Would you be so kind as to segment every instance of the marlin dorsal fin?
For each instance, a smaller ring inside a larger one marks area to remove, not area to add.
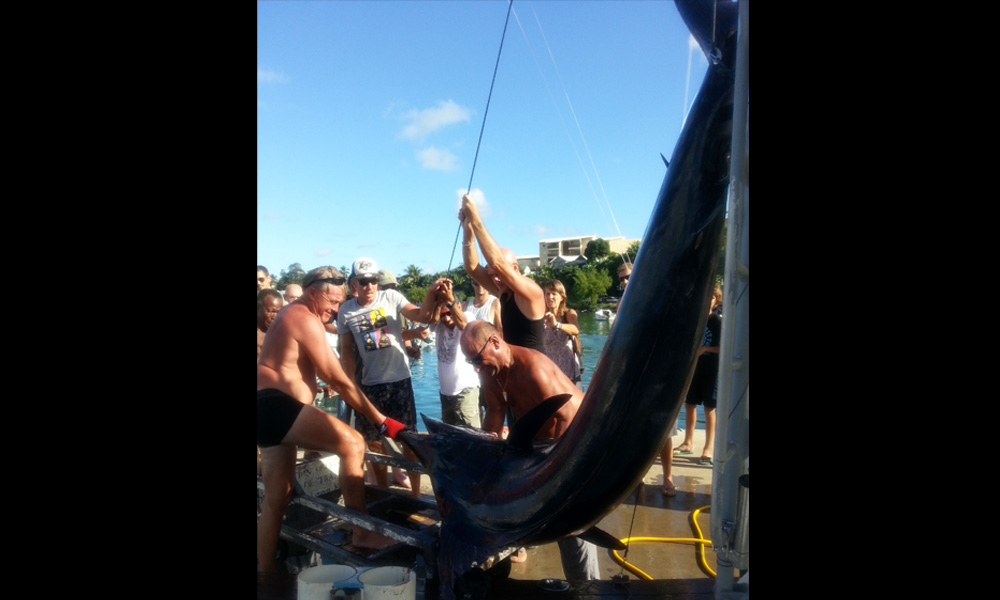
[[[572,394],[567,393],[551,397],[536,406],[523,417],[518,419],[508,435],[507,442],[511,447],[528,452],[532,450],[532,441],[539,430],[564,404],[572,398]]]

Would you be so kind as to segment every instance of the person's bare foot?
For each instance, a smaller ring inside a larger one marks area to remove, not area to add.
[[[525,548],[519,548],[519,550],[515,553],[510,556],[510,561],[513,563],[523,563],[527,561],[527,552]]]
[[[693,451],[693,447],[689,445],[682,444],[673,450],[673,454],[691,454]]]
[[[412,487],[408,477],[404,472],[394,469],[392,479],[393,484],[403,488],[411,491]]]
[[[357,527],[354,527],[351,545],[359,548],[372,549],[381,549],[395,544],[396,542],[380,534]]]

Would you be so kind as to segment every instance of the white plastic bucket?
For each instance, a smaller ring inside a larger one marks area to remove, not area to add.
[[[376,567],[362,573],[358,576],[358,580],[363,584],[364,600],[415,600],[416,584],[416,573],[410,569],[403,567]]]
[[[343,565],[323,565],[305,569],[298,575],[298,600],[329,600],[332,587],[337,582],[353,578],[357,572],[354,567]]]

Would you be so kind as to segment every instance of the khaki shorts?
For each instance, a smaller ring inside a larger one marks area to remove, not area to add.
[[[481,428],[479,393],[480,387],[464,388],[458,395],[448,395],[440,394],[442,421],[447,424],[475,428]]]

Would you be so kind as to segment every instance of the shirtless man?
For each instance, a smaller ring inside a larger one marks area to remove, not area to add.
[[[568,429],[580,406],[585,394],[543,352],[506,343],[496,328],[487,322],[478,320],[467,324],[461,339],[461,348],[468,361],[479,373],[482,382],[491,381],[501,390],[500,395],[486,395],[486,413],[483,423],[483,430],[500,435],[506,410],[510,409],[516,418],[523,417],[533,408],[550,397],[568,393],[571,397],[539,430],[534,439],[541,440],[559,438]],[[587,580],[600,579],[600,574],[596,546],[577,537],[568,537],[558,541],[564,574],[568,580]]]
[[[549,397],[570,393],[572,397],[539,431],[535,438],[541,440],[558,438],[567,430],[576,413],[585,394],[546,356],[535,350],[506,343],[495,327],[484,321],[471,321],[466,327],[461,339],[461,347],[468,360],[480,375],[481,380],[493,380],[501,389],[500,397],[488,396],[483,430],[500,435],[507,408],[511,409],[516,418],[520,418]]]
[[[498,297],[503,330],[495,336],[498,341],[536,351],[550,364],[544,353],[544,318],[546,311],[543,289],[534,281],[522,273],[511,249],[500,248],[487,230],[475,205],[469,195],[465,193],[458,216],[464,232],[463,247],[464,268],[469,275],[490,293]],[[511,425],[516,418],[526,413],[523,405],[535,390],[529,391],[531,377],[525,377],[524,390],[530,392],[519,401],[504,400],[508,390],[496,377],[484,377],[481,373],[482,394],[486,407],[483,428],[501,434],[491,426],[503,427],[503,414],[496,411],[510,409],[511,413],[506,416]],[[565,538],[559,542],[566,578],[581,579],[600,579],[597,565],[596,546],[575,538]],[[570,382],[570,386],[580,395],[564,406],[554,418],[553,429],[570,410],[575,415],[575,408],[570,408],[574,401],[577,408],[583,393]],[[485,268],[480,265],[473,238],[477,240],[487,263]],[[511,562],[525,562],[526,552],[520,549]],[[534,397],[535,404],[555,394]],[[537,388],[544,378],[540,377],[536,382]],[[553,365],[563,379],[569,380]],[[558,393],[571,392],[568,388]],[[573,418],[570,414],[566,424]]]
[[[257,308],[257,358],[259,362],[262,345],[270,325],[284,304],[280,293],[275,290],[267,288],[258,293]]]
[[[365,445],[363,438],[347,424],[312,405],[317,389],[317,375],[337,391],[344,400],[373,423],[380,423],[380,432],[393,438],[403,428],[402,424],[386,417],[373,406],[344,372],[326,338],[323,324],[329,321],[333,309],[329,294],[334,287],[343,285],[344,277],[334,267],[320,267],[309,272],[302,283],[304,290],[301,298],[284,308],[272,322],[262,348],[257,369],[257,442],[261,449],[262,469],[265,496],[257,531],[257,550],[258,570],[276,571],[275,552],[285,510],[293,489],[298,445],[337,454],[340,458],[340,483],[346,507],[366,514],[363,468]],[[390,539],[355,526],[352,545],[365,548],[380,548],[392,544]]]

